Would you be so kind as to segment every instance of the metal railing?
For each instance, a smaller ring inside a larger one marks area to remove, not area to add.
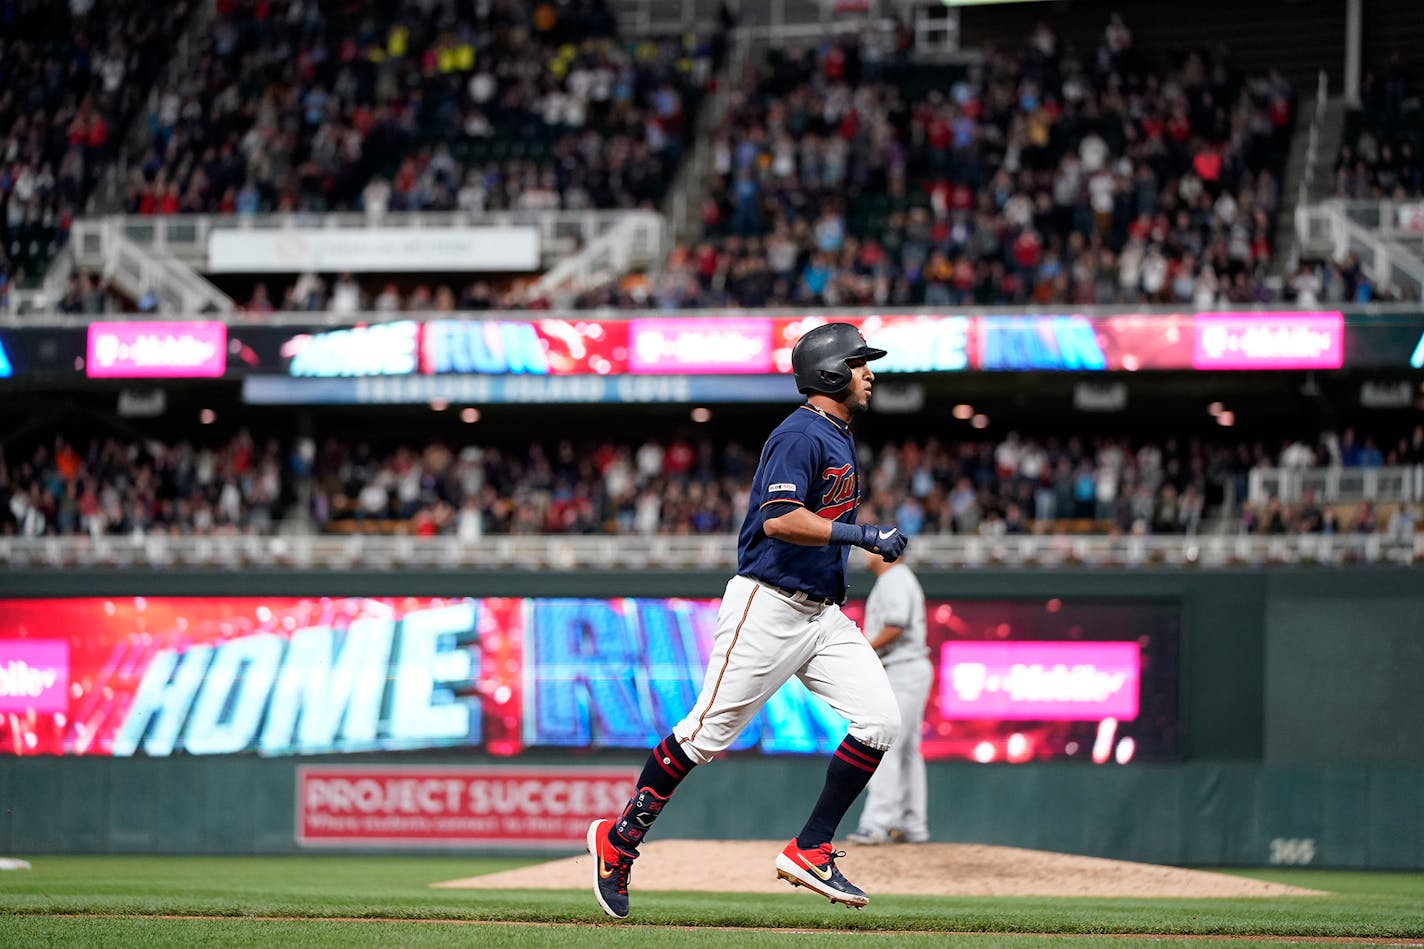
[[[1335,467],[1252,469],[1248,477],[1248,500],[1254,504],[1264,503],[1274,496],[1284,502],[1298,501],[1307,489],[1314,491],[1317,500],[1322,502],[1343,503],[1369,501],[1380,503],[1416,502],[1424,499],[1424,465],[1367,468],[1359,467]]]
[[[1353,254],[1382,286],[1398,288],[1415,300],[1424,297],[1424,261],[1400,243],[1369,227],[1354,217],[1345,202],[1334,200],[1315,205],[1297,206],[1295,219],[1297,234],[1302,248],[1325,248],[1336,261]]]
[[[829,0],[749,0],[731,4],[736,22],[734,32],[760,35],[772,40],[783,40],[824,35],[827,29],[841,23],[861,21],[905,3],[888,3],[883,0],[864,0],[860,3]],[[620,34],[627,36],[656,36],[691,32],[706,33],[718,27],[720,0],[614,0],[611,6]]]
[[[1378,233],[1386,239],[1417,239],[1424,236],[1424,198],[1407,201],[1379,200],[1338,200],[1338,206],[1350,221]]]
[[[1293,225],[1296,209],[1307,205],[1313,198],[1317,200],[1326,197],[1318,192],[1316,182],[1322,148],[1321,143],[1323,131],[1331,120],[1328,95],[1328,76],[1322,69],[1318,74],[1315,100],[1304,139],[1297,135],[1293,136],[1291,159],[1288,163],[1281,205],[1277,213],[1277,228],[1281,233],[1281,238],[1275,242],[1277,249],[1272,262],[1272,271],[1280,271],[1283,263],[1285,272],[1293,272],[1298,268],[1304,243],[1304,235]],[[1303,155],[1294,192],[1289,191],[1290,178],[1296,171],[1296,154]],[[1332,126],[1339,126],[1340,118],[1337,110]],[[1286,240],[1287,227],[1293,231]]]
[[[612,227],[606,230],[578,251],[565,257],[539,277],[531,287],[533,295],[547,296],[562,305],[578,293],[611,279],[616,279],[633,270],[645,268],[660,269],[667,251],[668,225],[662,215],[649,211],[627,213]]]
[[[1308,128],[1304,166],[1297,194],[1297,205],[1303,205],[1308,202],[1313,190],[1317,167],[1320,162],[1320,144],[1321,132],[1326,116],[1328,100],[1328,77],[1326,71],[1322,70],[1318,73],[1316,95],[1311,120]]]
[[[167,314],[217,312],[230,313],[236,308],[233,300],[187,265],[178,260],[147,251],[116,230],[105,236],[103,271],[115,286],[137,298],[152,294],[158,299],[158,311]]]
[[[102,266],[105,232],[116,232],[155,255],[167,255],[200,269],[207,265],[210,234],[217,229],[276,230],[297,228],[360,229],[375,227],[424,229],[525,226],[538,228],[544,267],[588,244],[630,216],[642,216],[650,211],[513,211],[472,214],[464,212],[390,212],[378,215],[360,212],[145,216],[123,215],[76,220],[71,230],[71,242],[77,263],[84,268]]]
[[[59,569],[76,566],[124,569],[212,568],[235,569],[499,570],[518,569],[592,570],[735,569],[736,536],[719,534],[637,537],[614,535],[535,535],[486,537],[473,544],[452,536],[324,535],[264,536],[260,535],[0,538],[0,569]],[[1424,564],[1424,532],[1402,538],[1379,534],[1239,535],[1015,535],[994,537],[974,535],[928,535],[914,538],[908,560],[922,570],[974,567],[1133,567],[1222,568],[1240,565],[1293,564],[1346,565],[1360,563]]]
[[[912,316],[1014,317],[1064,316],[1063,306],[1005,306],[921,307],[771,307],[732,311],[725,309],[666,310],[661,315],[711,318],[721,316],[785,318],[812,317],[825,320],[854,318]],[[213,316],[197,313],[181,314],[180,319],[218,319],[233,325],[254,324],[277,326],[350,326],[410,319],[412,314],[400,311],[359,310],[354,312],[283,310],[267,313],[241,311]],[[544,319],[620,321],[648,318],[649,311],[610,308],[566,309],[557,308],[546,310],[511,309],[458,312],[461,320],[521,322]],[[1332,304],[1319,304],[1319,312],[1344,310],[1348,323],[1387,323],[1392,320],[1404,326],[1414,326],[1421,309],[1418,303]],[[106,319],[129,320],[133,314],[69,314],[50,309],[21,314],[0,310],[0,325],[35,327],[81,327]],[[1096,318],[1123,315],[1180,320],[1184,313],[1182,306],[1150,305],[1087,305],[1071,307],[1072,315]],[[1299,304],[1243,305],[1232,312],[1265,314],[1302,312]],[[434,312],[414,315],[421,319],[439,318]]]

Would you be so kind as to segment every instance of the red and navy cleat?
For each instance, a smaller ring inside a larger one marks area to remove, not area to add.
[[[810,850],[802,850],[794,837],[776,859],[777,876],[796,886],[805,886],[835,902],[859,909],[869,903],[869,897],[860,889],[846,879],[835,864],[836,858],[846,855],[844,851],[835,851],[831,842]]]
[[[594,882],[593,891],[601,907],[607,915],[616,919],[625,919],[629,912],[628,886],[632,864],[637,855],[619,849],[608,840],[608,831],[612,821],[605,819],[592,821],[587,834],[587,849],[594,857]]]

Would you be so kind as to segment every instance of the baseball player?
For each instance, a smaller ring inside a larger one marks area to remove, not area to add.
[[[617,818],[592,821],[586,843],[594,859],[594,892],[605,913],[620,920],[629,913],[628,881],[641,841],[681,781],[698,765],[705,764],[730,745],[768,699],[793,675],[850,722],[848,733],[829,761],[824,786],[804,826],[775,859],[778,877],[852,907],[865,906],[869,897],[841,874],[832,840],[840,821],[896,739],[902,718],[889,682],[868,641],[838,607],[846,595],[845,570],[851,545],[874,551],[893,563],[903,552],[907,539],[896,527],[855,524],[861,486],[849,421],[868,408],[874,376],[868,363],[887,354],[869,346],[852,324],[830,323],[811,329],[793,347],[792,362],[797,389],[810,396],[772,432],[762,450],[738,544],[738,573],[726,584],[714,644],[700,695],[691,710],[649,754],[632,797]]]
[[[925,766],[920,750],[921,726],[934,675],[926,640],[926,611],[924,591],[911,569],[902,562],[893,564],[868,551],[865,556],[867,569],[877,578],[865,604],[864,632],[880,658],[899,703],[901,723],[900,737],[870,780],[857,831],[846,838],[857,844],[896,842],[922,843],[929,840],[926,811],[927,789]]]

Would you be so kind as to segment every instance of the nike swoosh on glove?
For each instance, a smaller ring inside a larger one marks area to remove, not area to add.
[[[861,525],[862,539],[859,546],[879,554],[888,562],[894,562],[902,555],[908,543],[908,538],[897,527],[883,527],[876,525]]]

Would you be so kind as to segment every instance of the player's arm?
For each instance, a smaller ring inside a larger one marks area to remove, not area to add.
[[[832,522],[813,513],[802,506],[785,500],[768,506],[769,510],[781,509],[785,512],[766,518],[763,522],[763,530],[768,537],[788,543],[804,546],[827,546],[830,542]]]
[[[870,646],[877,651],[895,640],[905,632],[905,627],[897,625],[884,625],[869,641]]]
[[[875,551],[890,561],[897,559],[903,551],[907,539],[897,529],[842,523],[820,516],[807,508],[808,499],[819,481],[820,459],[812,442],[803,436],[793,434],[768,441],[759,478],[765,486],[756,486],[763,531],[770,539],[802,546],[852,545]]]
[[[762,521],[762,530],[769,538],[801,546],[826,546],[830,541],[830,521],[815,514],[806,507],[807,500],[816,482],[819,458],[814,443],[804,436],[792,433],[775,437],[765,446],[764,469],[765,490],[756,497]]]
[[[798,505],[788,502],[777,502],[777,507],[785,506],[784,512],[764,519],[762,527],[768,537],[788,543],[806,546],[849,545],[861,547],[879,554],[889,562],[896,560],[903,552],[908,540],[897,528],[850,524],[823,518]]]

